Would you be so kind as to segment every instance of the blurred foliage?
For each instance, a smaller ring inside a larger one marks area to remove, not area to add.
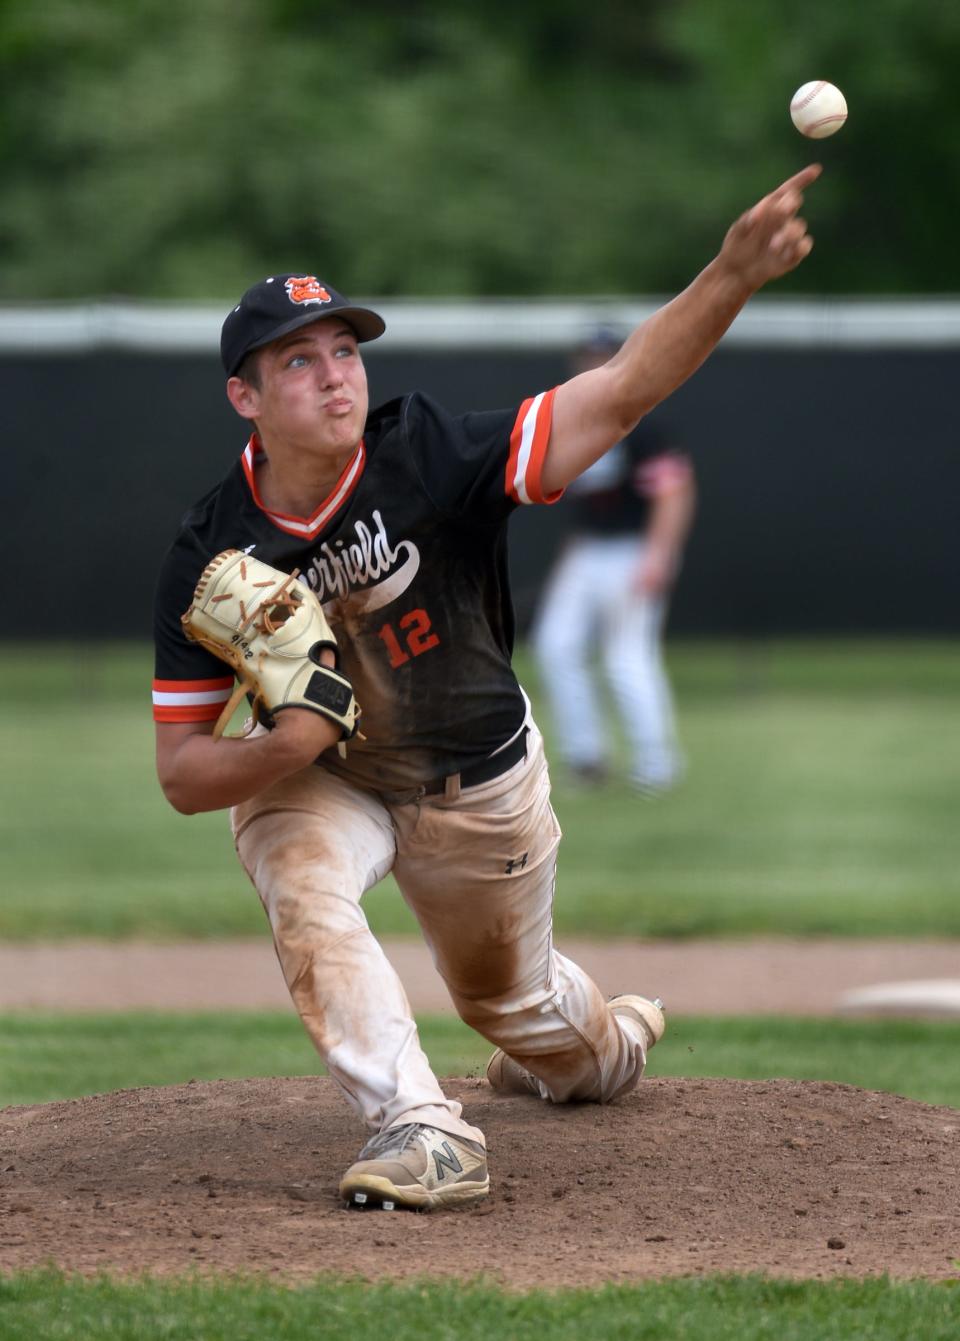
[[[286,268],[310,267],[357,295],[650,294],[677,290],[713,254],[728,223],[764,191],[814,157],[829,169],[807,205],[819,252],[777,292],[939,292],[954,286],[951,258],[960,182],[951,161],[960,117],[960,7],[940,0],[874,0],[868,15],[830,0],[808,0],[802,9],[764,0],[601,0],[587,7],[569,0],[489,0],[482,6],[376,0],[349,7],[321,0],[0,0],[0,160],[5,188],[0,230],[0,298],[123,295],[198,299],[228,299],[258,275]],[[817,146],[803,142],[790,124],[786,105],[797,85],[820,76],[840,84],[851,103],[851,121],[838,136]]]

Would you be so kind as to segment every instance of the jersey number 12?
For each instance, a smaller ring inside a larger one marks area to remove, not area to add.
[[[400,637],[390,623],[385,623],[378,632],[388,651],[391,668],[396,669],[409,661],[411,657],[416,657],[440,644],[439,636],[432,631],[430,619],[426,611],[422,609],[415,609],[402,617],[398,622],[401,633]],[[401,643],[401,636],[406,649]]]

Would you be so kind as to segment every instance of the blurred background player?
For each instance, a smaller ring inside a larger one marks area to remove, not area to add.
[[[603,782],[609,774],[609,743],[603,720],[596,664],[599,654],[629,748],[631,783],[651,795],[674,787],[684,773],[684,760],[678,743],[672,696],[662,656],[661,640],[670,591],[679,569],[696,505],[695,475],[689,456],[655,423],[646,420],[570,485],[560,506],[568,512],[566,541],[546,584],[532,641],[557,734],[557,746],[571,774],[583,782]],[[601,366],[616,352],[625,337],[609,326],[593,329],[571,356],[574,374]]]

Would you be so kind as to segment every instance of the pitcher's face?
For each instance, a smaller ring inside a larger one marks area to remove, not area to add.
[[[266,445],[282,442],[285,446],[345,454],[356,446],[362,435],[368,411],[368,390],[366,374],[353,329],[341,318],[332,317],[315,321],[264,347],[257,356],[259,386],[236,377],[228,381],[228,394],[235,408],[243,417],[255,420],[261,438]]]

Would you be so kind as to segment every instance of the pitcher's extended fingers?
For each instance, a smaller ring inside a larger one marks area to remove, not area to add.
[[[778,228],[782,221],[797,213],[803,202],[802,196],[798,193],[790,192],[782,195],[779,190],[764,197],[754,205],[747,215],[748,226],[752,229],[757,227]]]
[[[798,191],[790,190],[781,195],[774,198],[771,205],[771,211],[777,218],[788,219],[796,215],[804,201],[803,195]]]
[[[786,236],[782,233],[775,236],[770,243],[770,253],[785,264],[797,264],[808,255],[813,246],[813,239],[804,231]]]
[[[796,245],[806,232],[806,226],[803,221],[795,218],[789,220],[784,226],[773,233],[770,242],[771,249],[775,251],[781,251]]]
[[[822,169],[821,164],[813,164],[789,178],[759,201],[747,214],[748,222],[752,225],[761,216],[771,209],[781,210],[785,213],[794,214],[803,203],[803,190],[820,176]]]
[[[822,164],[814,163],[801,170],[785,181],[780,189],[793,188],[802,192],[806,187],[814,182],[822,174]]]

